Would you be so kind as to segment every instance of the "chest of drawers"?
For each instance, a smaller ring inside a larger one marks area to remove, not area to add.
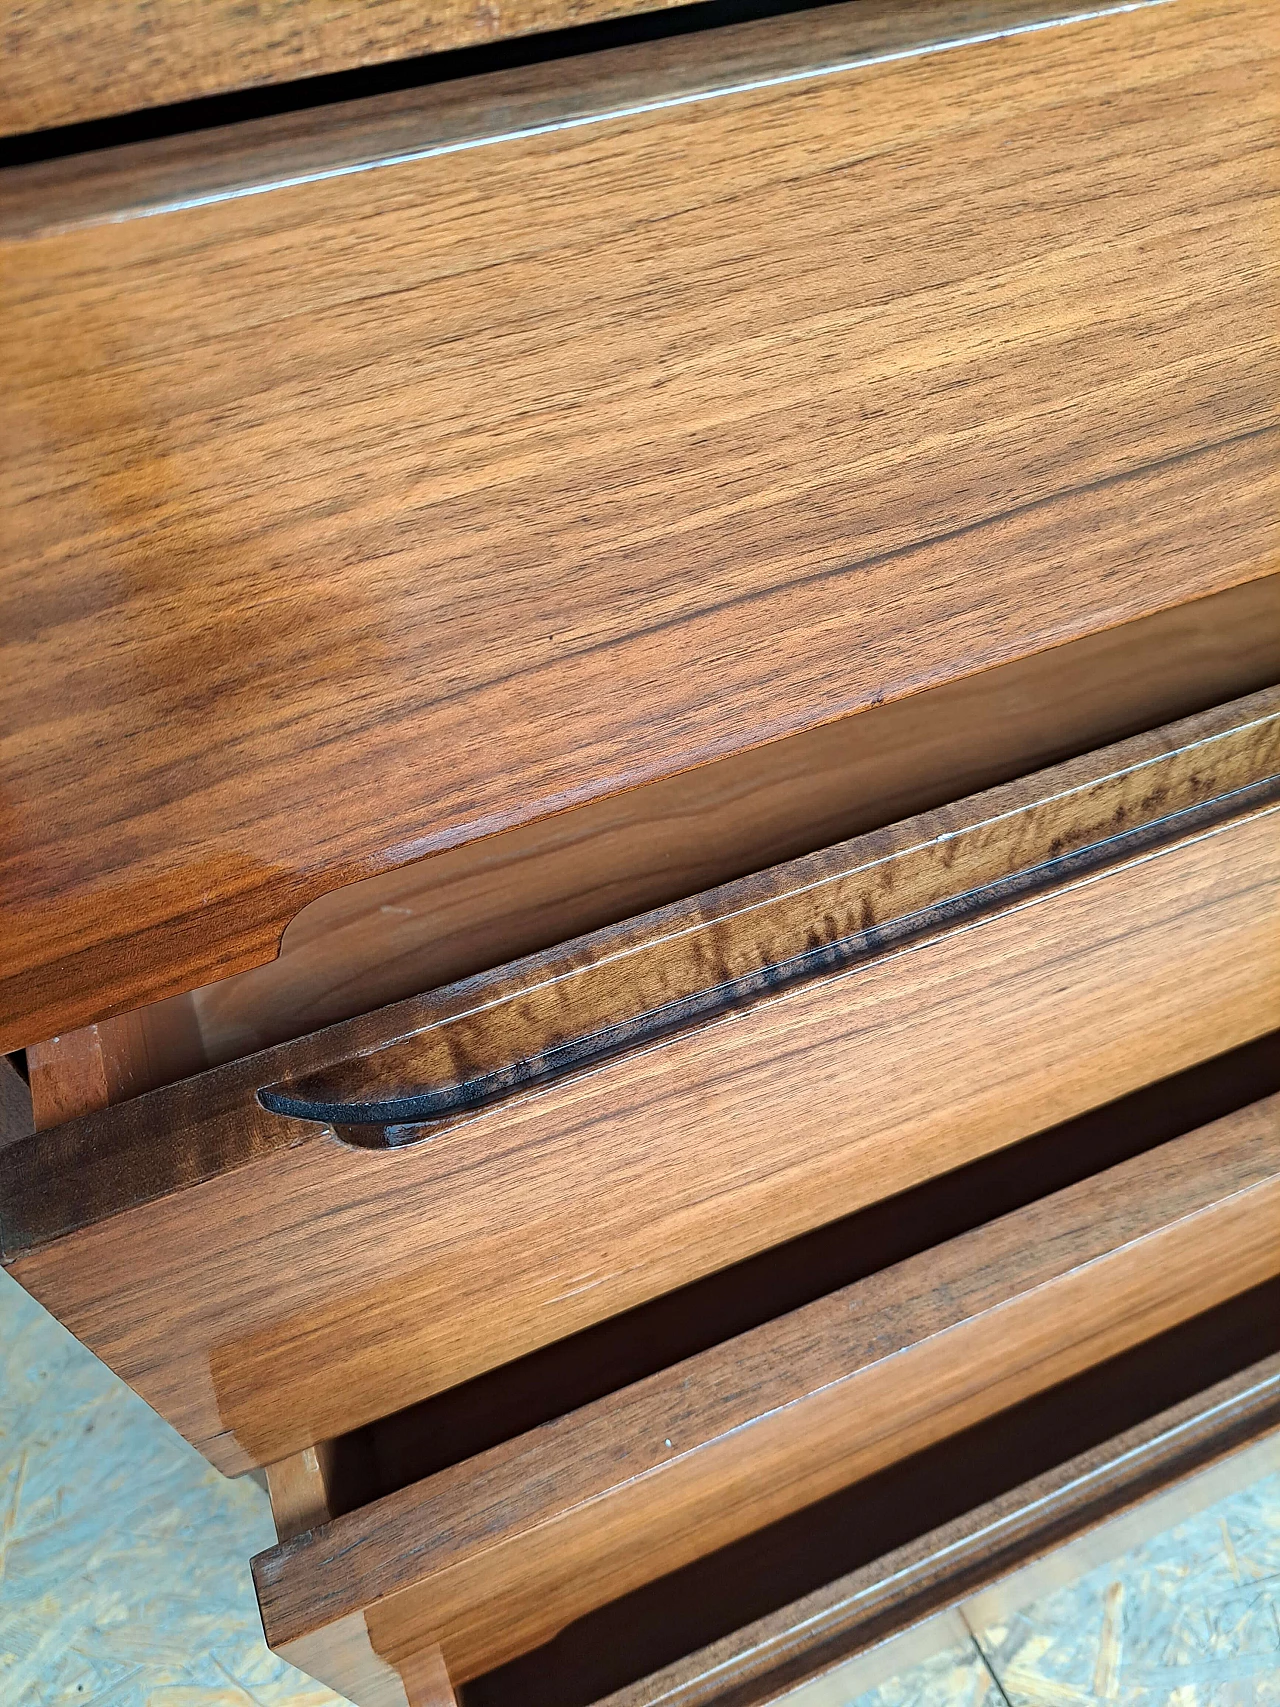
[[[1275,1422],[1280,1404],[1279,580],[1276,539],[1275,17],[1255,0],[1184,0],[1073,11],[1008,1],[776,10],[446,12],[288,7],[271,21],[209,9],[200,43],[121,4],[22,9],[0,225],[8,408],[0,792],[0,1047],[11,1052],[0,1147],[0,1246],[14,1276],[226,1474],[266,1470],[282,1542],[254,1565],[268,1641],[362,1707],[440,1702],[764,1703]],[[85,71],[52,79],[51,43]]]

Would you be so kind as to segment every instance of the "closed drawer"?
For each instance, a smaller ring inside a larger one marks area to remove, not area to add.
[[[1280,1024],[1280,964],[1273,950],[1278,860],[1273,799],[1280,717],[1270,690],[506,966],[10,1144],[0,1152],[5,1253],[17,1278],[218,1464],[231,1471],[273,1461],[397,1410],[591,1324],[1245,1042]]]
[[[0,783],[5,799],[0,1049],[23,1048],[268,962],[298,909],[341,886],[641,788],[1247,587],[1274,569],[1276,345],[1265,199],[1273,42],[1262,0],[1106,8],[875,6],[859,3],[429,88],[392,109],[360,106],[25,168],[6,177],[2,331],[15,432],[3,473],[13,610],[0,625]]]
[[[1185,1350],[1208,1325],[1228,1341],[1240,1324],[1224,1306],[1235,1297],[1280,1341],[1274,1278],[1280,1271],[1280,1097],[1273,1096],[940,1245],[361,1507],[310,1527],[254,1562],[267,1639],[283,1654],[365,1707],[399,1705],[427,1658],[437,1657],[454,1686],[485,1675],[483,1700],[503,1699],[495,1668],[507,1667],[507,1700],[554,1698],[554,1687],[510,1663],[620,1597],[681,1570],[799,1512],[1105,1363],[1113,1387],[1130,1377],[1121,1356],[1200,1317],[1201,1328],[1172,1339]],[[685,1665],[686,1698],[711,1700],[751,1679],[744,1640],[702,1679]],[[1279,1393],[1273,1364],[1243,1408],[1260,1407],[1254,1427],[1275,1419]],[[959,1475],[982,1470],[982,1450],[971,1445],[955,1454]],[[429,1410],[418,1420],[427,1453],[436,1445]],[[1138,1450],[1134,1483],[1153,1472]],[[1242,1422],[1229,1406],[1216,1425]],[[968,1570],[981,1563],[981,1549],[969,1548]],[[1070,1456],[1069,1421],[1058,1454]],[[1076,1521],[1089,1521],[1078,1489]],[[988,1566],[1001,1560],[988,1536]],[[1056,1401],[1070,1418],[1069,1390]]]

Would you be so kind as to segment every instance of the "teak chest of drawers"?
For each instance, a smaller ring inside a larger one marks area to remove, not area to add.
[[[43,0],[13,9],[0,212],[7,392],[0,752],[0,1251],[12,1274],[226,1474],[266,1471],[281,1543],[253,1563],[268,1642],[361,1707],[740,1707],[767,1702],[1280,1421],[1280,645],[1277,23],[1263,0],[1156,0],[1079,10],[1022,0],[678,7],[320,8],[179,11]]]

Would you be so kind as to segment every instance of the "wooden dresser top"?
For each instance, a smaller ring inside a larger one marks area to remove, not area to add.
[[[1277,566],[1276,14],[1252,0],[1176,0],[925,52],[849,57],[671,102],[669,53],[648,101],[521,129],[490,116],[467,146],[257,180],[131,214],[108,201],[61,221],[55,196],[33,221],[14,173],[0,355],[9,383],[5,571],[0,588],[0,1048],[11,1048],[262,962],[301,905],[337,885],[1265,574]],[[854,5],[825,13],[826,29],[862,27]]]

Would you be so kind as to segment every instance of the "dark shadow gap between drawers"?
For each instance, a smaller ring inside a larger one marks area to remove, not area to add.
[[[463,1686],[461,1707],[583,1707],[762,1617],[1081,1454],[1280,1350],[1280,1281],[1271,1281],[958,1435],[577,1620],[552,1641]]]
[[[508,37],[482,45],[435,52],[305,78],[258,86],[0,138],[0,168],[29,164],[302,111],[640,44],[818,9],[843,0],[698,0],[686,4],[535,34]]]
[[[334,1442],[330,1495],[334,1516],[354,1509],[882,1269],[1106,1169],[1280,1090],[1280,1034],[1272,1034],[768,1251],[367,1426]]]

